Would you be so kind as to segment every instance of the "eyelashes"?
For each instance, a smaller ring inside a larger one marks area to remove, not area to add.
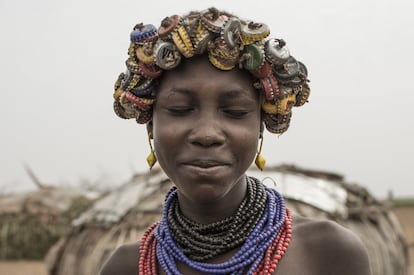
[[[167,111],[169,113],[176,116],[183,116],[188,115],[194,112],[194,108],[185,106],[175,106],[173,107],[167,107],[165,108]]]
[[[229,116],[235,118],[242,118],[246,116],[250,113],[248,110],[231,109],[227,110],[226,109],[222,111]]]
[[[196,113],[197,109],[193,107],[189,106],[170,106],[165,108],[166,111],[170,114],[174,116],[183,116],[192,115],[195,111]],[[242,118],[248,115],[251,111],[249,110],[244,109],[224,108],[220,108],[218,113],[221,113],[228,117],[233,118]]]

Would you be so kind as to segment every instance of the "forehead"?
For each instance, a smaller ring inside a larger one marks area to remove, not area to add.
[[[160,80],[160,85],[158,91],[158,97],[167,91],[184,90],[195,92],[199,91],[204,93],[207,92],[211,93],[213,92],[218,93],[223,92],[236,94],[242,92],[257,97],[258,91],[253,88],[253,78],[248,71],[237,69],[233,69],[229,71],[223,71],[216,68],[210,63],[206,54],[188,59],[182,61],[178,67],[169,71],[165,71]]]

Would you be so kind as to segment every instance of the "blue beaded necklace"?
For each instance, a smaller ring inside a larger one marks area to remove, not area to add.
[[[154,234],[157,240],[156,249],[156,253],[158,261],[161,267],[167,275],[176,275],[181,274],[176,265],[176,261],[182,262],[188,266],[198,271],[210,274],[228,274],[237,275],[242,274],[247,268],[247,274],[252,274],[263,259],[266,250],[276,238],[280,232],[285,222],[285,204],[283,198],[276,190],[264,187],[267,195],[266,206],[265,211],[245,242],[233,256],[226,262],[215,264],[193,261],[184,254],[174,241],[169,227],[167,218],[169,209],[173,201],[177,199],[177,191],[174,190],[167,196],[163,213],[163,218],[155,229]],[[256,178],[252,180],[258,181]]]

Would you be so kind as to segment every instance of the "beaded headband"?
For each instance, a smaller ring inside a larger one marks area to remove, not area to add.
[[[114,86],[114,112],[123,119],[130,119],[135,118],[138,123],[144,124],[152,120],[152,106],[155,101],[159,75],[165,70],[170,70],[178,66],[182,58],[190,58],[195,55],[207,53],[210,63],[220,70],[231,70],[237,66],[242,69],[248,70],[255,78],[254,87],[264,95],[262,103],[263,120],[268,131],[279,134],[284,132],[289,128],[292,106],[301,106],[307,102],[310,92],[305,65],[291,56],[284,40],[273,38],[267,38],[271,32],[266,24],[243,20],[234,15],[212,8],[199,12],[192,12],[185,16],[173,15],[162,20],[161,25],[158,29],[150,24],[145,25],[141,23],[136,25],[130,35],[131,41],[128,52],[129,57],[126,61],[127,72],[120,74]]]

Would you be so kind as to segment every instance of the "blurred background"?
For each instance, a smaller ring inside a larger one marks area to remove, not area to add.
[[[312,92],[309,104],[294,110],[290,129],[283,136],[265,135],[264,154],[269,164],[288,163],[298,164],[311,168],[330,170],[344,174],[349,179],[361,183],[377,196],[384,197],[392,191],[395,196],[414,196],[412,167],[414,151],[414,109],[410,107],[414,100],[413,87],[410,83],[414,59],[413,2],[408,0],[330,1],[326,0],[252,1],[144,1],[74,0],[70,1],[42,0],[1,0],[0,5],[0,49],[2,94],[0,122],[2,126],[0,148],[0,192],[33,188],[22,166],[26,162],[44,181],[56,184],[117,184],[126,180],[134,172],[147,170],[145,159],[149,151],[145,128],[132,121],[124,121],[115,116],[112,110],[113,84],[119,73],[124,71],[130,32],[135,24],[141,22],[158,25],[165,16],[215,6],[244,17],[267,23],[272,31],[271,36],[285,39],[293,55],[308,66]]]
[[[119,73],[124,71],[130,32],[137,22],[150,23],[157,26],[164,17],[215,6],[245,18],[267,23],[272,31],[271,37],[284,38],[293,56],[307,65],[312,93],[308,104],[294,110],[290,128],[283,136],[265,134],[263,154],[269,166],[284,163],[342,174],[348,181],[360,184],[376,197],[381,199],[391,196],[408,199],[414,197],[412,165],[414,152],[414,107],[414,91],[411,82],[414,58],[413,2],[409,0],[330,1],[326,0],[238,1],[204,1],[72,0],[0,0],[0,82],[2,86],[0,105],[0,195],[37,189],[24,166],[29,166],[42,181],[53,186],[82,186],[101,188],[113,188],[129,180],[132,174],[147,171],[146,157],[149,151],[145,126],[119,119],[112,111],[113,84]],[[32,274],[44,274],[43,263],[28,267]],[[1,264],[0,273],[7,269],[7,275],[16,270],[16,263],[9,269]],[[403,219],[412,216],[412,212],[406,212]]]

